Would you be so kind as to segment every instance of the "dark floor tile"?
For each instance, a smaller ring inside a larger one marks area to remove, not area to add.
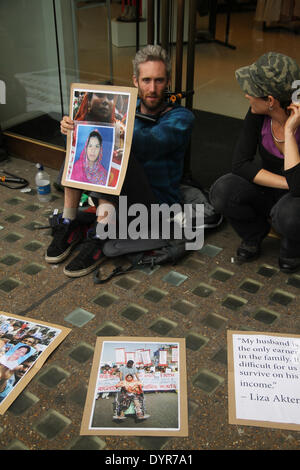
[[[181,264],[186,267],[193,270],[198,271],[202,269],[205,264],[203,261],[195,259],[194,257],[190,257],[186,259],[185,259]]]
[[[212,358],[213,361],[223,363],[221,364],[227,365],[227,350],[225,348],[221,348]]]
[[[204,298],[210,296],[216,289],[204,283],[201,283],[193,289],[192,293],[196,295]]]
[[[10,205],[13,205],[14,206],[19,204],[25,201],[23,200],[25,199],[17,198],[19,197],[14,197],[12,198],[11,198],[5,201],[4,202]]]
[[[19,416],[26,412],[29,408],[39,401],[39,398],[27,391],[24,391],[18,396],[10,406],[7,410],[14,415]]]
[[[148,310],[143,308],[139,306],[134,304],[130,304],[123,310],[120,313],[122,316],[132,321],[135,321],[139,319],[140,317],[148,312]]]
[[[294,300],[295,296],[287,292],[286,292],[278,289],[271,293],[270,298],[271,301],[277,303],[281,305],[286,306],[292,302]]]
[[[156,333],[159,334],[163,335],[169,333],[169,331],[177,326],[177,324],[165,318],[161,317],[160,316],[150,327],[150,329]]]
[[[254,294],[258,292],[259,290],[263,285],[251,279],[245,279],[239,287],[243,290],[249,293]]]
[[[15,223],[24,218],[24,217],[18,214],[12,214],[10,215],[4,219],[6,221],[10,223]]]
[[[293,287],[295,287],[299,289],[300,287],[300,276],[298,275],[293,275],[289,277],[287,281],[287,284]]]
[[[55,438],[60,433],[68,426],[71,424],[71,420],[54,410],[50,410],[35,424],[34,429],[43,437],[50,440]]]
[[[266,324],[271,324],[276,320],[278,319],[280,315],[267,309],[261,308],[254,314],[254,318],[259,321]]]
[[[110,293],[106,292],[102,292],[102,293],[92,300],[95,303],[100,306],[104,308],[108,308],[110,306],[119,299],[118,297]]]
[[[156,303],[163,299],[167,294],[167,292],[161,290],[156,288],[150,288],[144,295],[144,297],[145,299],[150,301]]]
[[[0,282],[0,290],[2,290],[4,292],[9,293],[23,283],[21,283],[21,282],[12,278],[8,278],[3,280]]]
[[[278,272],[278,269],[275,268],[271,266],[267,265],[261,265],[258,270],[257,273],[265,277],[270,278]]]
[[[211,394],[224,382],[223,378],[205,369],[201,369],[192,379],[192,381],[193,385],[199,388],[204,392],[210,395]]]
[[[79,385],[78,387],[72,390],[71,391],[68,395],[68,399],[75,403],[81,407],[84,407],[86,400],[87,391],[87,387],[83,385]]]
[[[35,212],[40,209],[40,206],[36,204],[31,204],[27,206],[24,209],[27,211],[31,212]]]
[[[101,439],[95,436],[81,436],[72,443],[70,447],[67,448],[70,450],[84,450],[88,451],[97,450],[101,450],[105,448],[106,447],[106,443]]]
[[[45,269],[45,266],[40,265],[36,263],[32,263],[28,265],[22,270],[27,274],[31,275],[35,275],[37,274],[44,269]]]
[[[124,328],[120,327],[119,326],[109,322],[105,322],[96,332],[96,335],[99,336],[116,336],[122,333],[123,329]]]
[[[15,264],[21,260],[21,258],[13,254],[9,254],[4,257],[0,259],[0,261],[1,263],[6,265],[7,266],[11,266]]]
[[[235,311],[237,310],[247,303],[247,300],[231,295],[228,295],[222,303],[222,305],[230,309]]]
[[[212,328],[217,329],[224,327],[227,323],[228,320],[225,318],[217,314],[209,314],[203,319],[203,323],[207,326]]]
[[[129,290],[135,287],[138,283],[139,285],[139,281],[136,280],[126,276],[125,277],[121,277],[121,278],[114,282],[114,284],[121,288],[125,290]]]
[[[35,252],[36,251],[42,247],[43,247],[43,244],[37,241],[31,241],[31,242],[25,245],[24,244],[24,249],[31,252]]]
[[[185,300],[180,300],[173,304],[171,308],[177,312],[178,312],[184,315],[188,315],[195,307],[195,305]]]
[[[18,241],[24,237],[20,234],[11,232],[12,233],[9,233],[2,239],[9,243],[14,243]]]
[[[221,268],[216,268],[210,275],[210,277],[217,280],[222,282],[226,282],[229,279],[234,275],[234,273]]]
[[[70,375],[70,373],[57,366],[50,366],[50,367],[38,375],[37,379],[39,383],[40,383],[50,388],[54,388],[62,382],[66,380]]]
[[[196,333],[192,332],[191,332],[187,334],[186,339],[186,344],[187,348],[192,349],[190,350],[196,351],[203,347],[209,340],[209,339],[202,336]]]
[[[93,356],[94,350],[91,346],[85,343],[79,343],[69,354],[70,357],[76,361],[80,363],[83,363],[87,361]]]

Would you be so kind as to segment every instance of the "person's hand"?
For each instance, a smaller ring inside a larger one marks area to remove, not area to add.
[[[285,132],[288,133],[294,134],[299,126],[300,124],[300,102],[299,104],[295,103],[293,103],[287,108],[290,112],[290,115],[285,124]]]
[[[68,116],[64,116],[60,123],[60,127],[61,131],[62,134],[67,135],[68,132],[74,130],[74,121]]]

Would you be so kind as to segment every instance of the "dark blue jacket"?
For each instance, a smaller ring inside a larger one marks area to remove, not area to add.
[[[131,151],[143,166],[153,191],[160,203],[165,203],[170,204],[181,202],[179,187],[182,177],[185,154],[190,141],[194,120],[194,114],[186,108],[175,104],[171,109],[161,114],[156,123],[143,120],[136,117],[135,121]]]

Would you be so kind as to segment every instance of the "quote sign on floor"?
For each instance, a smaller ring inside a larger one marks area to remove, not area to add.
[[[300,430],[300,336],[287,334],[248,332],[242,331],[228,331],[227,335],[228,345],[228,371],[229,407],[229,423],[265,427],[269,427],[296,430]]]

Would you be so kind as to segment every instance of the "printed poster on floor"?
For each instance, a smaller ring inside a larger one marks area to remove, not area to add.
[[[121,435],[188,436],[186,365],[185,338],[144,338],[122,337],[117,339],[113,337],[97,338],[80,435]],[[177,351],[175,362],[174,358],[174,347]],[[160,364],[162,355],[164,359],[164,365]]]
[[[67,134],[67,144],[66,157],[62,180],[63,185],[90,191],[119,195],[121,191],[127,169],[133,133],[137,96],[137,89],[133,87],[123,87],[103,85],[77,84],[73,83],[71,87],[69,116],[74,120],[74,130]]]
[[[229,423],[294,430],[300,430],[300,335],[258,332],[228,331],[228,373],[229,405]]]
[[[15,315],[3,312],[0,312],[0,414],[4,414],[8,408],[43,365],[48,357],[58,346],[65,338],[71,330],[67,328],[22,316]]]

